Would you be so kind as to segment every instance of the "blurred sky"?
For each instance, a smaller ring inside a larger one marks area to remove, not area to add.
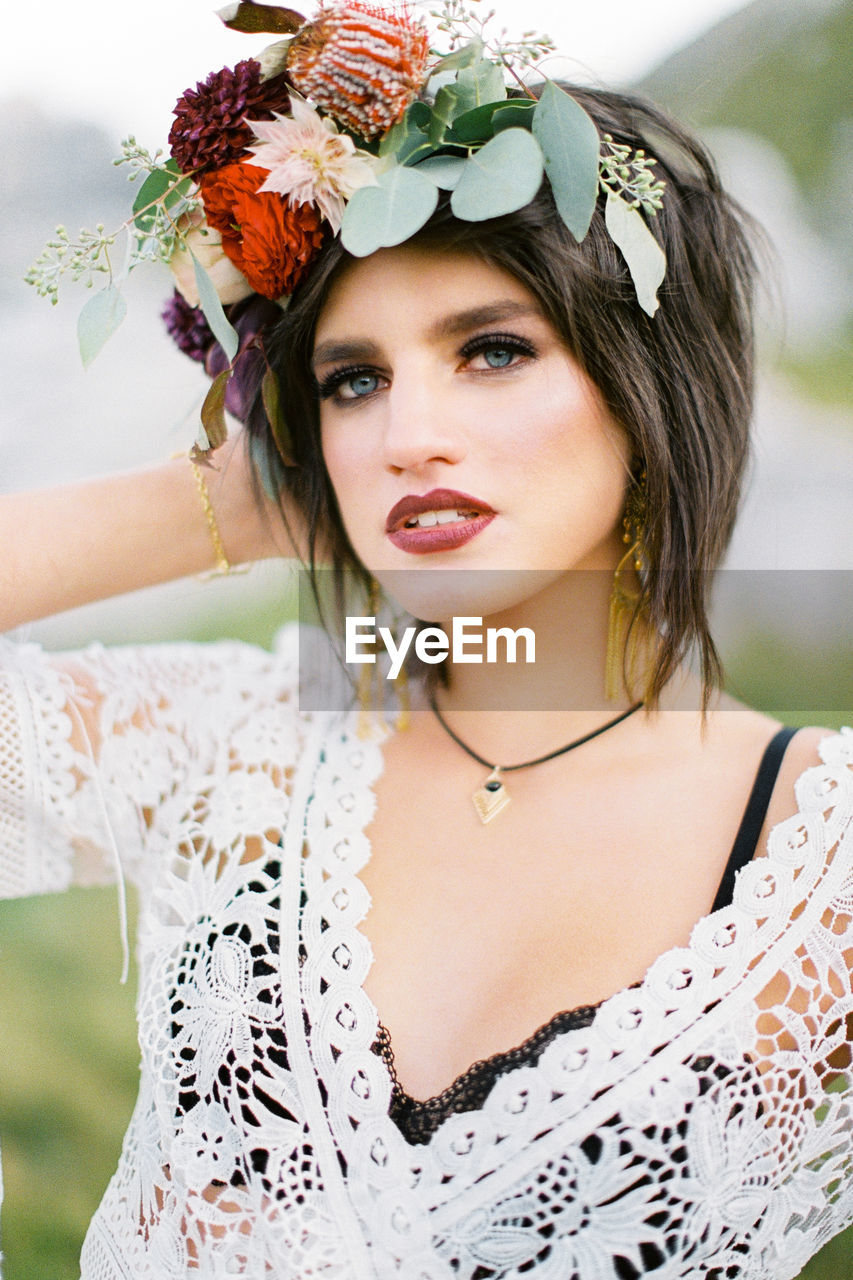
[[[220,0],[146,0],[141,4],[118,3],[112,0],[42,0],[34,5],[6,4],[0,48],[0,93],[5,97],[22,93],[41,101],[49,114],[78,115],[104,123],[116,137],[134,131],[140,142],[153,146],[166,136],[172,104],[184,89],[214,69],[252,54],[268,40],[264,37],[240,35],[226,30],[215,15]],[[723,16],[743,6],[743,0],[559,0],[495,0],[500,14],[495,26],[507,26],[513,35],[531,27],[548,32],[573,62],[554,70],[618,84],[638,75]],[[300,12],[313,13],[317,5],[291,2]],[[482,8],[491,7],[491,0],[481,0]]]

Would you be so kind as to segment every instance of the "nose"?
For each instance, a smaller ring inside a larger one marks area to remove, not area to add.
[[[466,451],[464,426],[454,416],[449,397],[443,393],[440,376],[421,368],[397,371],[387,397],[383,444],[386,465],[396,474],[404,472],[422,472],[436,465],[455,465],[463,459]]]

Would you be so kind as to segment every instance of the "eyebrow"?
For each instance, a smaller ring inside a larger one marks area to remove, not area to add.
[[[464,310],[441,318],[427,332],[427,340],[432,342],[455,336],[488,325],[528,316],[541,316],[541,310],[532,303],[506,299],[490,304]],[[367,338],[349,340],[328,340],[317,345],[311,362],[314,368],[326,364],[355,361],[371,362],[380,359],[380,350],[376,343]]]

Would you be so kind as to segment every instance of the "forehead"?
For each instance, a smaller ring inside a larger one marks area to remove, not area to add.
[[[394,330],[402,324],[432,330],[445,317],[488,312],[489,306],[543,314],[535,297],[514,275],[467,252],[403,246],[379,251],[369,257],[347,263],[334,280],[319,317],[315,337],[315,347],[332,339],[366,331]]]

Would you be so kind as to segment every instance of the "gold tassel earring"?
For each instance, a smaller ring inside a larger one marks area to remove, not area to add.
[[[627,548],[615,569],[610,601],[605,673],[605,697],[613,701],[624,691],[631,697],[638,674],[647,674],[647,666],[650,655],[650,639],[642,604],[644,593],[641,579],[638,587],[624,581],[626,574],[642,575],[645,568],[644,553],[644,539],[647,514],[647,496],[646,473],[644,468],[632,483],[627,495],[622,539]]]

